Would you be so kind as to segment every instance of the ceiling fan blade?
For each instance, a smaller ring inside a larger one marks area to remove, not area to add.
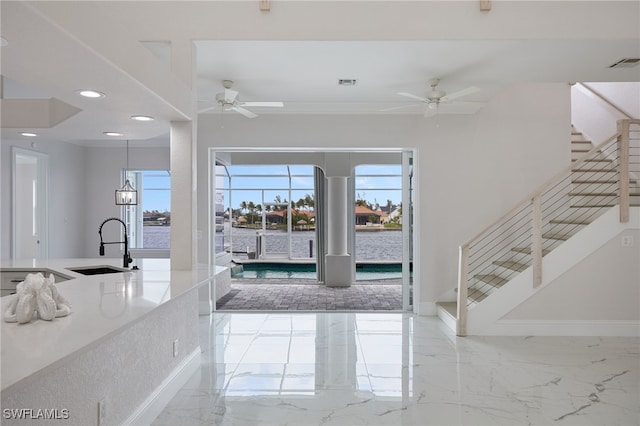
[[[413,107],[419,106],[422,104],[409,104],[407,105],[399,106],[388,108],[382,109],[378,111],[380,112],[384,112],[396,110]]]
[[[210,106],[212,107],[207,107],[200,110],[198,110],[198,114],[203,113],[219,108],[219,106]]]
[[[224,93],[225,100],[226,102],[233,103],[238,95],[238,92],[230,89],[225,89],[225,95]]]
[[[472,86],[467,88],[453,93],[445,96],[440,100],[446,102],[475,93],[479,91],[480,90],[477,86]]]
[[[254,107],[282,107],[284,106],[283,102],[240,102],[241,106]]]
[[[422,97],[417,96],[409,93],[403,92],[399,92],[396,94],[403,96],[413,99],[419,100],[423,102],[428,102],[428,100]]]
[[[235,111],[239,113],[248,118],[254,118],[258,116],[258,115],[252,112],[241,107],[232,107],[230,109]]]

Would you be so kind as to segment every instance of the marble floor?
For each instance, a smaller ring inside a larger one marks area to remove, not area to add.
[[[154,425],[529,425],[640,425],[640,338],[556,337],[477,337],[457,338],[437,318],[398,313],[217,313],[200,319],[202,366],[155,420]]]

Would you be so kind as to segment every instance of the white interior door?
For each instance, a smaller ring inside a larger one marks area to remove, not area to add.
[[[13,240],[13,259],[48,259],[47,193],[48,183],[48,155],[13,147],[12,157],[13,175]]]

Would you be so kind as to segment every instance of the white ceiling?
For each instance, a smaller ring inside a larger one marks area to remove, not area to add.
[[[613,69],[607,67],[623,57],[640,57],[640,9],[637,1],[604,2],[495,2],[491,12],[480,13],[477,1],[439,2],[296,2],[272,1],[272,12],[259,12],[257,0],[240,2],[141,1],[137,2],[24,2],[2,1],[1,34],[9,43],[0,49],[5,98],[54,97],[83,111],[50,129],[2,128],[2,139],[13,139],[20,131],[35,130],[42,138],[91,145],[109,143],[104,131],[122,131],[127,139],[143,141],[166,141],[170,121],[190,119],[222,90],[222,79],[231,79],[242,101],[284,101],[285,108],[248,108],[259,114],[392,114],[423,114],[424,105],[388,111],[383,110],[417,103],[396,94],[401,91],[425,96],[430,78],[441,77],[439,89],[452,93],[474,85],[481,90],[460,100],[485,102],[508,84],[523,82],[640,81],[640,67]],[[77,89],[94,88],[107,94],[106,99],[88,100],[78,97]],[[135,123],[129,117],[135,113],[156,116],[154,123]],[[357,79],[355,87],[338,86],[337,79]],[[190,90],[190,72],[195,74],[194,90]],[[195,59],[194,70],[189,67],[192,51]],[[219,114],[217,107],[207,114]]]

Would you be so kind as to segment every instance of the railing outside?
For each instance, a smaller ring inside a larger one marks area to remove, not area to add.
[[[640,204],[640,120],[625,119],[618,122],[619,132],[591,150],[514,207],[507,213],[461,246],[459,262],[457,334],[464,337],[467,331],[467,311],[506,284],[517,275],[532,266],[534,288],[541,284],[544,271],[542,267],[543,257],[615,205],[620,205],[621,222],[629,221],[629,206]]]

